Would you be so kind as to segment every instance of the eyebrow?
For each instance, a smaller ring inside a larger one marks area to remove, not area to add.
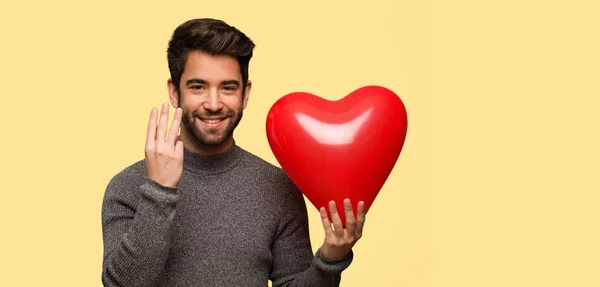
[[[197,78],[193,78],[186,81],[186,85],[188,86],[192,84],[204,84],[208,83],[204,80]]]
[[[238,87],[240,86],[240,82],[236,80],[226,80],[221,82],[221,85],[236,85],[234,86]]]
[[[194,84],[205,84],[209,83],[205,80],[198,78],[193,78],[186,81],[186,85],[188,86]],[[240,85],[240,82],[236,80],[226,80],[221,82],[221,85],[234,85],[237,87],[241,86]]]

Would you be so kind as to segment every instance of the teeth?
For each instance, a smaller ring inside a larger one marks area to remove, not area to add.
[[[202,120],[205,122],[211,124],[215,124],[220,122],[222,120],[216,120],[210,119],[212,120]]]

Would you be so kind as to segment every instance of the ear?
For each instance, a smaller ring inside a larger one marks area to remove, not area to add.
[[[250,92],[252,84],[253,83],[249,80],[248,79],[246,86],[243,97],[243,104],[242,108],[245,109],[247,105]]]
[[[179,96],[177,92],[177,90],[171,78],[169,78],[167,82],[167,83],[169,94],[170,101],[173,107],[175,108],[179,107]]]

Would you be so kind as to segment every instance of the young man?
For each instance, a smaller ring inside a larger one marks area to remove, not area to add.
[[[345,201],[347,225],[343,229],[334,201],[330,203],[332,223],[328,218],[325,208],[320,209],[326,239],[313,255],[310,242],[306,207],[302,194],[282,170],[236,145],[233,134],[247,104],[252,84],[248,77],[248,66],[255,45],[246,35],[222,21],[213,19],[195,19],[183,23],[174,32],[168,48],[168,60],[171,77],[167,82],[171,103],[176,110],[171,127],[167,127],[169,107],[165,102],[160,112],[153,107],[149,118],[144,159],[126,168],[112,179],[107,186],[102,208],[102,219],[104,246],[102,281],[105,286],[267,286],[270,279],[273,286],[338,286],[343,272],[353,260],[352,246],[361,238],[365,216],[364,203],[359,203],[356,219],[349,200]]]

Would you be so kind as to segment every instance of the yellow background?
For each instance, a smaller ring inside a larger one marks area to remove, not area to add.
[[[263,127],[268,109],[278,98],[291,91],[307,91],[334,100],[365,84],[378,84],[394,90],[405,102],[410,120],[406,144],[398,162],[367,217],[364,236],[355,247],[355,262],[343,273],[342,286],[600,286],[599,184],[598,113],[600,90],[599,5],[594,1],[277,1],[267,2],[191,1],[156,4],[127,1],[0,1],[0,75],[2,98],[1,189],[0,286],[101,286],[102,239],[100,214],[104,188],[111,177],[126,166],[143,157],[145,126],[150,108],[166,101],[168,72],[165,51],[172,29],[190,17],[219,17],[247,33],[258,44],[249,71],[254,85],[246,114],[236,133],[238,144],[275,164]],[[316,209],[309,205],[311,236],[316,249],[324,236]]]

